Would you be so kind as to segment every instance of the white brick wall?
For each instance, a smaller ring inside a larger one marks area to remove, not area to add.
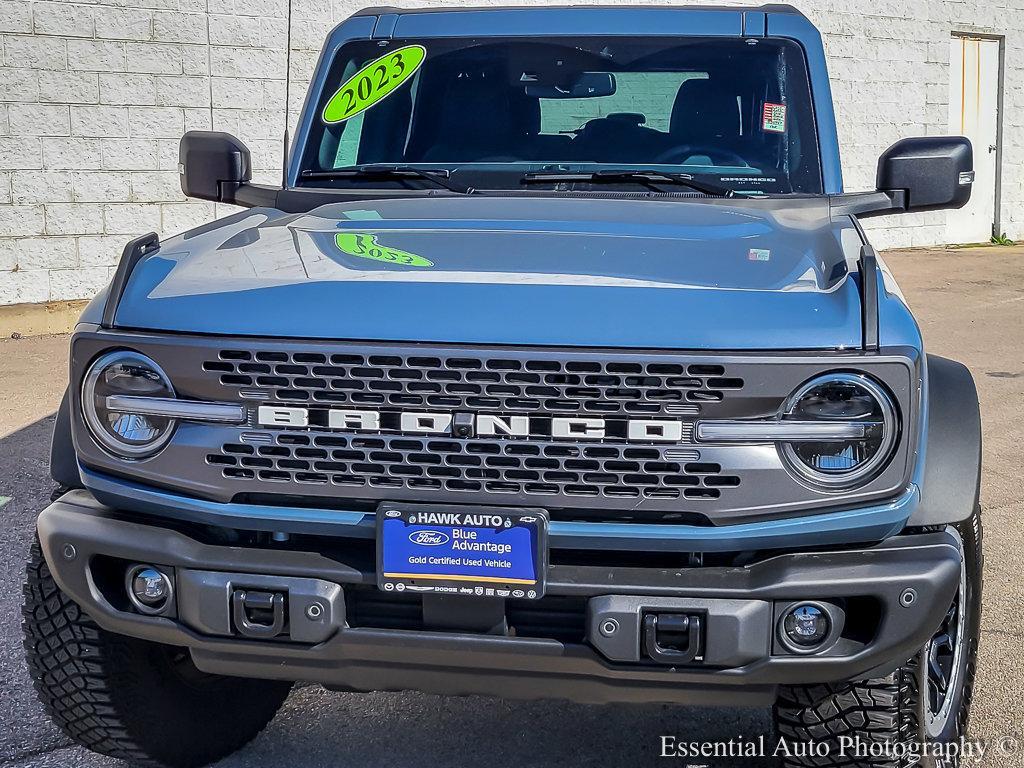
[[[258,180],[273,181],[280,176],[287,0],[0,0],[0,304],[90,297],[105,283],[126,239],[152,229],[166,236],[199,224],[217,213],[212,205],[183,199],[176,175],[177,140],[185,129],[213,129],[232,131],[251,147]],[[1011,237],[1024,237],[1024,25],[1024,0],[988,0],[984,3],[943,0],[793,0],[824,32],[837,111],[847,189],[868,189],[873,183],[876,156],[890,143],[903,136],[946,133],[949,36],[953,31],[1006,35],[1002,229]],[[291,77],[293,122],[325,36],[333,25],[370,0],[293,0]],[[945,215],[939,212],[868,222],[879,246],[942,244]]]

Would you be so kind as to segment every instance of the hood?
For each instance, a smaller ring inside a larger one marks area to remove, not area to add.
[[[167,240],[136,267],[115,316],[119,327],[185,333],[294,338],[683,349],[815,349],[852,347],[861,344],[860,302],[841,244],[847,235],[830,221],[825,200],[653,200],[596,198],[440,197],[326,205],[298,216],[269,209],[252,209]]]

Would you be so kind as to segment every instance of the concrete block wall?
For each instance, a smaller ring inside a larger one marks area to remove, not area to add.
[[[106,282],[126,240],[152,229],[168,237],[226,212],[222,206],[187,200],[180,193],[176,171],[178,138],[189,128],[232,131],[251,147],[257,180],[272,181],[280,176],[284,119],[287,0],[0,0],[0,305],[92,297]],[[1003,228],[1011,238],[1024,236],[1024,58],[1024,0],[997,0],[987,3],[926,0],[794,0],[824,33],[838,115],[847,189],[871,188],[877,154],[901,136],[946,133],[949,39],[952,32],[981,32],[1006,36],[1003,190]],[[354,0],[292,0],[291,113],[293,122],[325,36],[333,25],[366,3]],[[881,247],[941,244],[946,239],[943,212],[870,221],[874,241]],[[402,2],[407,8],[428,3]]]
[[[197,226],[217,214],[212,204],[186,200],[179,189],[176,146],[184,130],[214,128],[238,133],[249,145],[261,181],[278,178],[284,125],[285,0],[118,0],[97,2],[60,0],[0,0],[0,305],[91,297],[106,284],[126,240],[149,230],[169,235]],[[329,8],[322,35],[334,24]]]

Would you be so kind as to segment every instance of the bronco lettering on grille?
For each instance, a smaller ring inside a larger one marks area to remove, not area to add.
[[[448,413],[406,411],[395,413],[384,413],[372,410],[340,409],[309,409],[298,407],[265,405],[258,408],[257,421],[263,427],[304,427],[321,426],[330,429],[373,432],[392,431],[426,434],[437,434],[523,437],[538,436],[574,440],[597,440],[613,436],[608,428],[614,423],[621,434],[615,435],[630,441],[645,442],[681,442],[684,433],[682,421],[667,419],[605,419],[597,417],[531,417],[519,415],[468,414],[473,428],[467,435],[458,431],[461,420]]]

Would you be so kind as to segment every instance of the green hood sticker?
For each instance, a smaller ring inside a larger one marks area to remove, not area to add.
[[[398,265],[428,268],[434,266],[433,262],[421,256],[401,250],[383,246],[378,243],[375,235],[360,233],[338,233],[335,237],[335,243],[338,249],[345,253],[350,255]]]
[[[366,65],[347,80],[333,95],[324,109],[322,118],[325,123],[331,124],[345,121],[380,102],[413,76],[425,60],[426,50],[422,45],[409,45],[390,52]]]

